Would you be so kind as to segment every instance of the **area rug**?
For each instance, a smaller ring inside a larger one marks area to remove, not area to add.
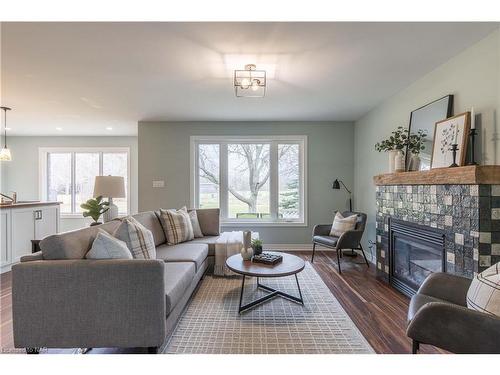
[[[298,354],[375,353],[311,265],[307,263],[305,268],[298,276],[301,287],[305,305],[303,306],[279,297],[258,306],[240,315],[238,309],[241,278],[237,277],[229,278],[206,276],[178,323],[177,327],[164,348],[162,353],[189,354]],[[261,283],[297,296],[298,294],[295,278],[291,277],[260,279]],[[246,278],[244,294],[244,303],[264,295],[265,291],[257,290],[255,278]]]

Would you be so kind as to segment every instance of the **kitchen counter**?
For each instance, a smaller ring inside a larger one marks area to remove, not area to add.
[[[21,208],[52,205],[59,205],[63,202],[53,201],[21,201],[11,204],[0,204],[0,210],[4,209]]]

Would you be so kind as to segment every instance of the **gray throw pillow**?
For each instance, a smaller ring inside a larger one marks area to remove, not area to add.
[[[195,238],[199,238],[204,237],[199,222],[196,210],[193,210],[189,212],[189,216],[190,218],[193,230],[193,233]]]
[[[93,242],[90,250],[86,254],[85,258],[90,259],[132,259],[132,255],[126,244],[122,241],[114,237],[105,231],[100,229],[99,230]]]

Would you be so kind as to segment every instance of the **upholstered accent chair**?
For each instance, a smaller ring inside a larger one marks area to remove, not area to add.
[[[500,318],[493,315],[473,310],[467,307],[466,296],[471,283],[470,279],[447,273],[432,273],[425,280],[415,295],[411,299],[408,312],[407,336],[413,340],[412,351],[413,355],[418,352],[420,343],[432,345],[454,353],[465,354],[485,354],[500,353]]]
[[[361,244],[361,239],[365,229],[367,218],[366,213],[345,211],[341,215],[345,217],[353,215],[357,215],[357,222],[354,230],[344,232],[340,237],[333,236],[329,235],[333,224],[316,225],[313,230],[313,236],[312,240],[313,244],[313,250],[311,262],[314,262],[315,249],[317,244],[323,246],[336,250],[337,256],[339,273],[341,273],[340,259],[342,256],[342,250],[347,249],[360,250],[368,267],[369,267],[369,263],[367,259]]]

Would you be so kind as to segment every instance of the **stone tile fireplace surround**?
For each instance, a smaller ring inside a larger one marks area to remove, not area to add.
[[[390,225],[392,218],[440,231],[444,234],[445,263],[445,272],[472,278],[475,274],[500,261],[500,178],[497,182],[498,168],[475,167],[445,168],[442,176],[436,171],[399,173],[400,176],[383,175],[375,176],[377,214],[376,212],[377,275],[389,282],[391,269],[390,248]],[[464,170],[467,174],[461,174]]]

